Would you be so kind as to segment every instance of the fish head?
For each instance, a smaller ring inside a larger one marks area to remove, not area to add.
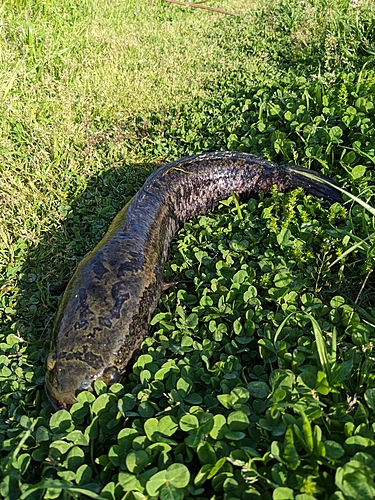
[[[45,387],[47,395],[51,405],[56,411],[60,409],[67,409],[77,402],[76,396],[80,390],[77,390],[74,377],[69,377],[67,378],[62,376],[62,369],[57,361],[55,352],[51,352],[48,356],[46,361],[47,371],[45,379]]]
[[[83,391],[93,391],[93,383],[97,380],[102,380],[106,385],[110,385],[119,381],[121,377],[120,373],[115,366],[109,366],[104,369],[94,370],[87,370],[87,366],[78,359],[72,360],[62,360],[58,358],[55,352],[51,352],[48,356],[46,361],[47,371],[45,379],[45,387],[47,395],[51,405],[56,411],[62,409],[69,409],[73,404],[77,402],[77,395]]]
[[[147,285],[134,274],[134,264],[122,261],[115,241],[113,250],[104,248],[91,254],[82,261],[67,288],[60,304],[53,331],[53,350],[47,358],[46,392],[54,409],[67,409],[77,401],[77,395],[83,391],[92,391],[94,382],[102,379],[107,386],[119,381],[133,355],[138,349],[148,330],[150,311],[156,306],[156,300],[160,295],[161,281],[152,273]]]

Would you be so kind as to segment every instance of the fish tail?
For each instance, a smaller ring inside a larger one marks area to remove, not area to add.
[[[308,192],[318,197],[324,198],[333,203],[335,202],[344,203],[340,192],[335,186],[336,183],[330,178],[320,173],[305,168],[292,165],[287,165],[292,176],[292,182],[295,187],[303,187]]]

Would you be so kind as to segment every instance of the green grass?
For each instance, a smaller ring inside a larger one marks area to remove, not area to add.
[[[373,499],[374,495],[375,457],[375,376],[374,191],[375,133],[375,13],[372,2],[324,1],[212,0],[206,4],[247,15],[237,18],[155,1],[6,0],[0,8],[0,498],[212,499],[333,500]],[[69,278],[81,257],[98,242],[116,213],[139,188],[156,165],[189,154],[225,148],[251,152],[280,163],[296,163],[335,177],[340,186],[365,202],[328,205],[299,191],[238,204],[233,198],[223,202],[217,211],[185,224],[172,246],[165,272],[167,281],[187,280],[162,296],[152,321],[152,330],[124,381],[109,388],[97,381],[93,393],[83,392],[70,410],[52,414],[43,389],[45,365],[58,299],[49,294],[49,285]]]

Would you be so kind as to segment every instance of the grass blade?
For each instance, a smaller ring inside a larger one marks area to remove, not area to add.
[[[310,320],[312,324],[316,343],[317,347],[318,354],[322,369],[328,379],[329,379],[330,369],[330,361],[329,359],[325,341],[322,334],[322,331],[319,324],[315,318],[307,312],[306,315]]]

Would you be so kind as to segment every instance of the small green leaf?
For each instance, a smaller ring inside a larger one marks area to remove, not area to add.
[[[290,242],[290,239],[292,235],[290,230],[288,229],[282,229],[278,235],[277,236],[277,240],[278,244],[282,247],[289,246],[293,243]]]
[[[205,464],[207,465],[203,465],[196,475],[194,479],[194,485],[198,487],[202,485],[207,479],[209,473],[212,468],[211,464]]]
[[[137,451],[132,450],[127,454],[126,459],[126,465],[130,473],[139,474],[148,463],[150,459],[149,455],[143,450],[135,450]]]
[[[88,446],[89,444],[89,440],[87,436],[83,434],[81,430],[77,430],[70,432],[66,437],[67,440],[72,442],[76,445],[84,446]]]
[[[84,462],[85,460],[85,454],[81,448],[77,446],[73,446],[69,451],[67,455],[64,463],[68,470],[76,471]]]
[[[89,483],[92,477],[92,469],[86,464],[82,464],[78,469],[76,473],[76,481],[78,485]]]
[[[158,423],[158,432],[166,436],[171,436],[176,432],[178,428],[178,424],[176,418],[168,415],[161,417]]]
[[[343,132],[341,128],[337,126],[333,126],[329,131],[329,133],[331,140],[336,140],[342,137]]]
[[[72,418],[69,412],[65,410],[60,410],[53,414],[50,419],[49,425],[51,430],[56,433],[61,433],[68,430],[71,430],[73,426]]]
[[[375,390],[374,388],[370,388],[366,390],[364,395],[365,401],[369,408],[371,408],[374,412],[375,410]]]
[[[223,467],[227,460],[225,457],[223,457],[218,460],[208,473],[207,478],[208,479],[210,479],[220,472],[219,471],[223,468]]]
[[[106,393],[103,393],[96,399],[92,405],[92,411],[94,415],[97,414],[101,413],[105,411],[108,411],[111,406],[117,403],[116,397],[114,395]]]
[[[304,442],[307,448],[306,452],[307,451],[311,453],[313,452],[313,444],[314,444],[311,424],[308,418],[304,412],[300,410],[302,421],[302,429],[304,438]]]
[[[362,165],[357,165],[352,169],[351,174],[353,178],[354,179],[358,179],[362,177],[363,177],[366,172],[366,167]]]
[[[298,453],[294,445],[290,443],[288,443],[287,445],[286,443],[284,450],[283,457],[290,469],[295,470],[299,467],[300,463],[300,461]]]
[[[330,300],[330,304],[332,308],[338,308],[345,304],[345,300],[343,297],[339,296],[335,296]]]
[[[212,446],[206,441],[207,442],[201,443],[199,444],[197,448],[197,452],[199,459],[202,464],[212,464],[212,466],[215,462],[216,464],[217,458],[216,454]]]
[[[245,433],[240,431],[228,431],[225,433],[225,437],[229,440],[237,441],[241,440],[245,437]]]
[[[226,419],[223,415],[219,414],[215,415],[214,414],[213,423],[214,421],[213,426],[209,434],[213,439],[218,440],[222,439],[227,431],[228,429],[226,423]]]
[[[54,440],[50,445],[50,452],[55,456],[64,455],[73,447],[73,443],[69,443],[65,441],[61,440]],[[57,453],[54,452],[56,451]]]
[[[324,442],[324,443],[326,450],[326,457],[329,459],[333,460],[337,460],[341,458],[344,454],[345,452],[343,448],[338,442],[332,440],[328,440]]]
[[[123,416],[126,416],[126,412],[132,410],[135,406],[137,402],[136,395],[132,394],[125,394],[118,402],[118,406],[119,410]]]
[[[161,500],[182,500],[184,496],[184,494],[182,490],[178,488],[176,488],[171,484],[167,482],[167,483],[163,484],[159,490],[159,495]]]
[[[194,415],[189,414],[185,414],[180,418],[179,425],[181,429],[182,430],[186,432],[190,432],[198,428],[199,427],[199,423],[198,418]]]
[[[166,472],[165,476],[167,481],[171,482],[175,488],[184,488],[188,485],[190,478],[190,473],[187,467],[183,464],[176,463],[169,466]]]
[[[138,433],[136,429],[128,428],[123,428],[125,429],[121,429],[117,437],[117,438],[119,444],[123,450],[128,450],[130,449],[132,445],[132,441],[138,436]]]
[[[265,382],[259,381],[253,381],[255,382],[250,382],[248,385],[248,389],[250,393],[252,396],[257,398],[262,399],[266,398],[270,393],[271,391],[267,384]]]
[[[43,426],[39,426],[36,431],[36,441],[38,444],[45,441],[49,441],[50,437],[50,434],[47,428]]]
[[[218,400],[224,407],[225,408],[229,409],[232,405],[232,396],[229,394],[224,394],[220,395],[216,395]]]
[[[158,435],[157,437],[159,423],[157,419],[158,418],[149,418],[145,421],[144,426],[144,428],[146,435],[150,441],[157,441]]]
[[[147,482],[146,487],[148,494],[152,496],[156,496],[163,486],[168,485],[168,489],[164,489],[164,496],[165,494],[167,499],[169,494],[173,495],[173,491],[177,489],[185,488],[188,484],[190,479],[190,475],[189,471],[185,465],[181,464],[173,464],[166,470],[160,471],[151,477]],[[177,493],[177,498],[180,498],[180,493]]]
[[[294,500],[294,491],[291,489],[287,487],[277,487],[273,492],[272,500]]]
[[[120,485],[121,485],[125,492],[132,491],[138,491],[142,492],[143,488],[139,480],[136,475],[126,472],[124,472],[120,471],[118,477],[118,481]]]
[[[227,419],[228,425],[230,431],[239,431],[247,429],[249,426],[249,420],[246,414],[242,411],[238,410],[239,411],[234,411],[230,413]]]
[[[77,401],[82,404],[88,403],[92,403],[95,399],[95,397],[91,392],[87,391],[81,391],[77,396]]]

